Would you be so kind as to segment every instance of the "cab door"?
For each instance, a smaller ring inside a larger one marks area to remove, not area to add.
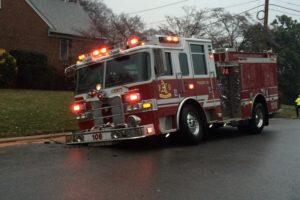
[[[176,66],[175,70],[177,70],[176,75],[177,80],[179,87],[178,86],[180,102],[181,101],[185,98],[190,97],[194,97],[196,96],[195,83],[192,72],[191,67],[191,61],[186,51],[177,51],[175,54],[175,61]]]
[[[205,45],[203,43],[195,42],[189,42],[189,46],[191,61],[192,62],[193,76],[195,83],[195,87],[197,99],[202,102],[206,102],[208,100],[208,96],[210,92],[210,79],[207,65],[207,61]]]
[[[153,89],[157,91],[156,100],[157,98],[157,108],[158,106],[157,118],[159,122],[160,127],[159,128],[162,133],[172,132],[176,129],[175,124],[177,110],[180,100],[180,83],[178,80],[178,72],[176,68],[176,64],[174,51],[165,49],[158,49],[154,50],[155,62],[156,68],[155,66],[156,78],[155,82],[156,88]]]
[[[212,53],[210,56],[212,49],[211,43],[207,42],[197,41],[190,41],[187,48],[189,49],[190,53],[191,65],[192,63],[193,76],[195,84],[195,91],[198,101],[202,103],[205,109],[214,109],[220,103],[218,99],[217,83],[216,72],[215,66]]]

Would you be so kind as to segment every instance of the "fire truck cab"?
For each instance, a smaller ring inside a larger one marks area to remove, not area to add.
[[[142,41],[135,37],[131,38],[127,44],[127,49],[114,49],[110,50],[104,47],[79,57],[80,62],[65,69],[66,73],[75,73],[76,80],[75,95],[75,102],[71,107],[78,121],[80,130],[67,136],[67,144],[74,144],[108,142],[142,138],[154,135],[163,134],[167,136],[174,133],[181,134],[182,138],[191,144],[196,144],[202,141],[204,135],[210,128],[229,125],[236,126],[241,130],[260,134],[264,126],[268,124],[269,115],[277,111],[278,107],[278,96],[276,58],[272,53],[253,53],[239,52],[229,49],[225,49],[213,51],[211,41],[207,40],[191,38],[181,38],[174,36],[163,36],[159,35],[148,38]]]

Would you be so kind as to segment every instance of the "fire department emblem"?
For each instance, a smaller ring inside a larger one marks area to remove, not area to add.
[[[169,98],[172,96],[171,91],[170,93],[171,89],[171,85],[167,83],[165,83],[162,79],[161,82],[159,86],[158,85],[159,89],[159,97],[164,99]]]

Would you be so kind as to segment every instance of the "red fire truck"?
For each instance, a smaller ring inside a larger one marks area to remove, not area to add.
[[[269,117],[279,109],[278,98],[276,58],[272,53],[256,53],[238,52],[231,49],[225,49],[213,51],[211,41],[207,40],[191,38],[182,38],[174,36],[153,36],[141,41],[135,37],[130,39],[126,49],[114,49],[110,50],[106,47],[100,48],[89,54],[79,56],[80,62],[65,69],[66,73],[74,72],[76,81],[75,102],[71,107],[76,116],[81,130],[67,136],[67,144],[97,143],[136,139],[162,134],[167,137],[172,133],[181,134],[182,138],[191,144],[196,144],[202,141],[204,134],[211,128],[221,126],[234,126],[243,131],[247,131],[257,134],[261,133],[264,127],[269,124]]]

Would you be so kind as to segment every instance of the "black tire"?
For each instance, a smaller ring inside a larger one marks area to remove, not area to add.
[[[255,103],[252,113],[252,117],[249,123],[249,125],[250,133],[254,134],[258,134],[262,133],[262,131],[264,127],[266,119],[265,115],[265,111],[264,107],[261,103],[257,103],[256,105]]]
[[[199,113],[195,107],[190,105],[187,105],[183,107],[183,108],[180,115],[180,132],[188,144],[198,144],[203,140],[204,136],[204,125],[203,121],[202,121]]]

